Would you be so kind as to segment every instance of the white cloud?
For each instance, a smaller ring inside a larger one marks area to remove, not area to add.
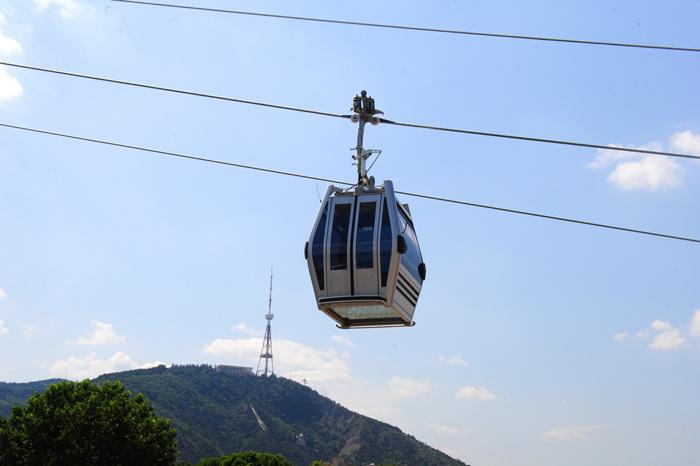
[[[670,323],[671,322],[665,321],[661,321],[657,319],[650,326],[652,329],[657,330],[668,330],[673,328]]]
[[[611,149],[598,149],[598,153],[595,160],[586,166],[589,168],[595,169],[604,168],[616,162],[623,160],[627,160],[640,157],[632,152],[628,152],[616,150],[613,148],[622,148],[623,146],[614,144],[610,144]]]
[[[453,458],[458,458],[458,452],[449,448],[446,448],[446,447],[439,450],[441,451],[449,456]]]
[[[332,339],[337,342],[351,348],[355,348],[356,346],[350,339],[344,336],[336,335],[332,335],[331,338]]]
[[[10,55],[14,53],[21,53],[22,49],[20,43],[13,39],[5,36],[0,29],[0,56]]]
[[[458,356],[454,356],[450,359],[446,359],[444,356],[440,356],[437,363],[439,366],[448,365],[461,365],[467,367],[470,365],[464,361],[459,357]]]
[[[450,435],[455,435],[460,433],[462,431],[459,429],[453,428],[446,425],[432,424],[427,423],[425,424],[439,436]]]
[[[654,341],[648,346],[652,349],[666,350],[677,349],[683,347],[689,347],[686,336],[680,330],[676,328],[668,321],[662,321],[658,319],[651,323],[649,327],[634,334],[635,339],[646,338],[654,336]],[[697,331],[700,337],[700,311],[699,309],[691,320],[691,335],[693,335],[693,331]],[[612,338],[615,340],[622,340],[631,336],[627,333],[618,333]]]
[[[237,340],[217,339],[210,344],[205,346],[202,352],[218,356],[223,356],[254,361],[259,357],[262,346],[262,339],[258,338],[252,338],[245,340]]]
[[[700,337],[700,309],[694,311],[694,314],[691,320],[690,327],[690,333],[691,335],[696,337]]]
[[[0,299],[4,299],[7,298],[7,295],[3,289],[0,289]]]
[[[74,17],[74,13],[81,9],[80,5],[76,2],[72,0],[33,0],[38,5],[40,9],[44,9],[52,5],[57,5],[60,9],[60,15],[64,18],[68,19]]]
[[[684,168],[678,163],[669,157],[649,154],[648,155],[616,150],[614,148],[623,146],[615,145],[610,145],[611,149],[599,149],[597,157],[588,167],[594,169],[605,168],[616,163],[615,170],[608,176],[607,180],[626,190],[655,190],[672,188],[682,185],[681,174]],[[647,150],[662,151],[664,146],[656,141],[639,148]],[[687,139],[680,138],[683,142]],[[628,148],[636,148],[632,146]]]
[[[39,329],[38,327],[28,326],[22,326],[24,338],[28,340],[35,337]]]
[[[232,328],[232,331],[238,331],[246,333],[253,335],[262,335],[263,331],[253,329],[243,322],[240,323]]]
[[[477,399],[484,400],[486,401],[495,399],[495,395],[484,388],[480,387],[469,386],[467,387],[461,387],[455,395],[455,399],[466,399],[464,400]]]
[[[5,70],[4,68],[0,68],[0,102],[18,97],[22,94],[23,88],[16,79],[11,77]]]
[[[660,189],[666,189],[676,187],[682,185],[680,173],[684,170],[679,164],[670,158],[658,155],[649,155],[638,161],[620,163],[607,179],[625,190],[642,190],[647,189],[653,191]]]
[[[657,336],[649,347],[653,349],[661,349],[665,350],[672,349],[676,349],[685,346],[686,338],[678,329],[673,328],[666,330]]]
[[[91,337],[86,338],[84,337],[78,337],[72,341],[68,341],[68,344],[77,345],[86,345],[95,346],[125,341],[126,337],[117,335],[113,328],[112,324],[105,323],[101,323],[93,319],[90,324],[94,329]]]
[[[65,360],[56,360],[50,367],[50,372],[53,377],[64,377],[71,380],[81,380],[87,378],[94,378],[102,374],[144,368],[154,367],[163,364],[160,360],[153,363],[146,363],[139,366],[130,356],[126,355],[122,352],[117,352],[113,356],[106,360],[98,359],[95,353],[83,358],[72,356]]]
[[[603,430],[607,428],[607,425],[600,425],[596,426],[581,426],[557,427],[542,434],[543,438],[548,441],[558,441],[571,439],[584,440],[588,439],[588,436],[583,433],[592,431]]]
[[[403,399],[412,399],[417,397],[420,395],[427,395],[430,389],[430,383],[428,379],[416,380],[396,376],[392,376],[388,383],[392,393],[397,397]]]
[[[5,334],[9,333],[9,330],[4,326],[4,322],[0,320],[0,334]]]
[[[347,381],[351,379],[348,364],[339,357],[334,349],[322,350],[313,349],[302,344],[288,340],[273,340],[273,361],[275,372],[279,375],[288,375],[291,371],[295,380],[306,379],[310,382],[318,382]],[[219,357],[225,357],[257,363],[262,349],[262,338],[257,338],[233,340],[218,339],[203,348],[202,352]]]
[[[694,155],[700,155],[700,135],[693,134],[690,130],[682,133],[676,133],[670,138],[672,146],[680,151]]]

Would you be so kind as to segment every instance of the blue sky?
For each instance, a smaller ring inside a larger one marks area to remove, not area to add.
[[[692,464],[698,462],[700,427],[700,247],[696,244],[407,197],[428,271],[412,328],[341,331],[317,309],[302,249],[327,184],[0,127],[0,380],[22,382],[58,377],[76,379],[161,363],[258,365],[267,308],[270,268],[274,268],[273,349],[276,374],[307,383],[347,407],[389,423],[471,465]],[[564,44],[367,28],[180,10],[105,1],[61,0],[5,0],[0,6],[0,61],[334,113],[349,113],[352,97],[365,88],[390,121],[700,155],[700,53]],[[366,129],[364,146],[384,151],[371,172],[377,180],[392,179],[397,190],[700,239],[700,163],[692,160],[525,142],[382,125]],[[117,85],[0,66],[0,123],[10,124],[339,180],[355,180],[350,148],[356,144],[356,126],[344,120]],[[210,0],[197,5],[256,12],[495,33],[698,48],[698,2],[395,2],[349,3]]]

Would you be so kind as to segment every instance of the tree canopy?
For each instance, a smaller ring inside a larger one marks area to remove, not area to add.
[[[29,399],[26,407],[14,406],[9,419],[0,418],[0,466],[26,465],[77,466],[107,465],[111,466],[174,465],[178,456],[175,438],[177,432],[170,427],[170,420],[157,417],[144,395],[140,394],[133,398],[121,383],[105,382],[100,386],[86,379],[80,382],[64,382],[50,385],[43,394],[37,393]]]
[[[196,466],[293,466],[293,464],[285,459],[282,455],[276,454],[278,455],[252,452],[246,452],[244,453],[235,453],[226,457],[206,459],[199,462]]]

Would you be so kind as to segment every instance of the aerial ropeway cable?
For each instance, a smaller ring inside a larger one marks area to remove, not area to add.
[[[335,113],[261,102],[184,90],[101,77],[31,66],[8,62],[0,61],[0,65],[4,65],[19,68],[105,82],[168,92],[245,104],[292,111],[330,117],[346,119],[352,119],[352,115]],[[669,152],[596,144],[523,136],[441,127],[419,124],[397,122],[378,117],[371,123],[376,124],[380,123],[406,127],[491,137],[561,145],[636,153],[650,155],[657,155],[700,160],[700,156],[689,154]]]
[[[425,32],[486,37],[547,42],[566,43],[572,44],[604,46],[644,49],[690,52],[700,52],[698,48],[651,45],[584,40],[515,35],[456,30],[383,24],[364,22],[327,19],[296,16],[241,11],[162,3],[134,0],[111,0],[116,2],[137,4],[162,7],[241,15],[280,19],[327,23],[345,25]]]
[[[278,170],[195,156],[167,151],[85,137],[3,123],[0,123],[0,127],[21,130],[41,134],[78,140],[164,155],[212,163],[282,175],[327,182],[353,187],[354,183],[347,182],[309,175],[294,173]],[[543,214],[475,203],[429,195],[407,192],[397,191],[398,194],[461,205],[541,218],[609,229],[695,243],[700,243],[700,239],[622,227]]]

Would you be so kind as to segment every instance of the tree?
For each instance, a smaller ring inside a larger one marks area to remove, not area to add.
[[[225,457],[205,459],[199,462],[196,466],[293,466],[291,462],[287,461],[283,456],[278,454],[276,455],[263,453],[249,452],[242,453],[235,453]]]
[[[49,386],[43,394],[36,393],[29,399],[26,407],[14,406],[9,419],[0,418],[0,466],[24,465],[79,466],[103,465],[107,466],[174,465],[178,456],[175,438],[177,432],[170,427],[170,421],[157,416],[142,393],[131,399],[131,395],[121,383],[105,382],[101,387],[86,379],[81,382],[63,382]]]

